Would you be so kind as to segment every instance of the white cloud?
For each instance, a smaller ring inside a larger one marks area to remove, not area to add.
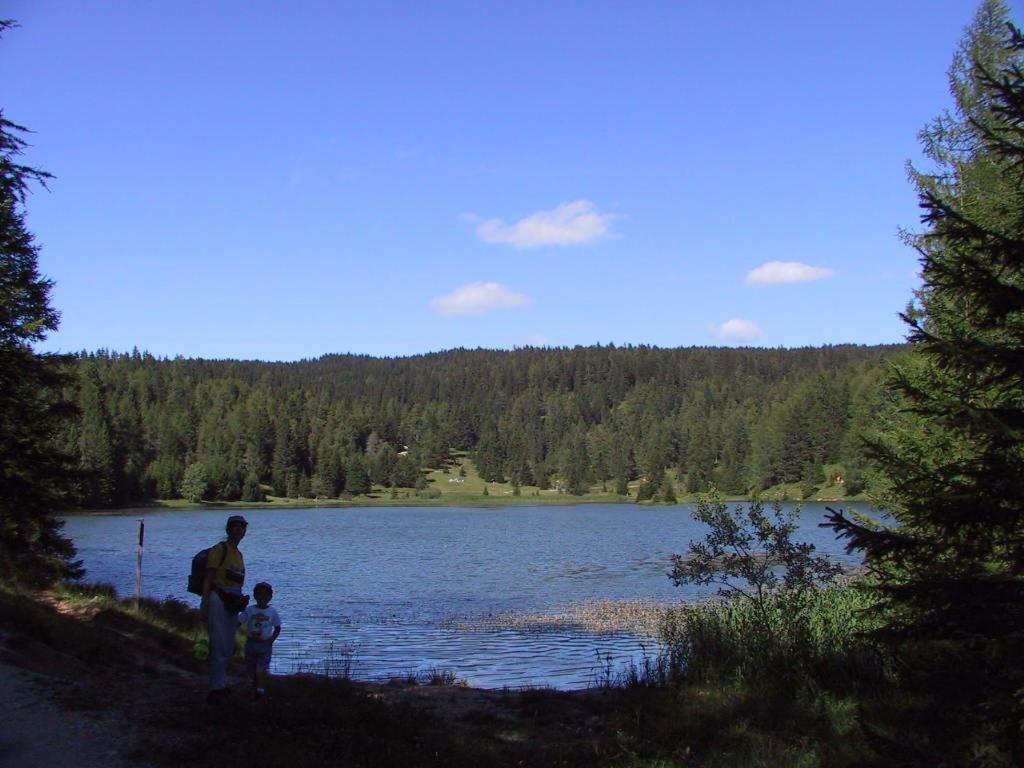
[[[762,336],[762,331],[755,322],[738,318],[733,318],[720,325],[712,325],[711,330],[713,335],[724,340],[745,343],[756,341]]]
[[[759,266],[747,274],[746,279],[747,284],[762,285],[801,283],[827,278],[836,274],[833,270],[821,267],[810,266],[799,262],[792,262],[772,261]]]
[[[512,224],[506,224],[502,219],[489,219],[478,224],[477,233],[480,239],[489,243],[509,244],[519,248],[528,248],[552,245],[580,245],[595,242],[607,234],[612,215],[597,213],[594,204],[585,199],[559,205],[553,210],[536,212]]]
[[[450,293],[430,299],[430,304],[439,315],[445,316],[462,315],[479,316],[496,310],[511,309],[526,305],[531,301],[530,297],[513,291],[497,283],[491,282],[476,282],[458,288]]]

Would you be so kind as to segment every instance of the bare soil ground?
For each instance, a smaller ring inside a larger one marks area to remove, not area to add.
[[[181,735],[153,728],[153,713],[163,707],[168,698],[186,691],[197,697],[202,697],[202,679],[197,673],[157,661],[98,668],[42,641],[21,635],[15,627],[5,626],[0,633],[0,718],[0,766],[103,768],[143,767],[150,764],[140,758],[144,748],[151,748],[156,742],[177,740]]]

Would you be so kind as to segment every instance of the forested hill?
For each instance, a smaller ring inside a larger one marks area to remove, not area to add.
[[[683,490],[700,491],[712,485],[734,494],[786,482],[822,483],[825,477],[841,473],[852,490],[863,483],[859,435],[871,423],[881,404],[880,384],[887,359],[902,351],[900,346],[850,346],[793,349],[661,348],[603,346],[503,351],[462,349],[404,358],[335,355],[293,363],[159,359],[146,354],[83,353],[77,357],[78,378],[73,394],[81,414],[61,438],[66,449],[78,457],[83,474],[80,504],[100,507],[180,495],[187,475],[191,489],[199,482],[203,498],[258,500],[266,489],[282,496],[360,494],[378,486],[423,487],[422,470],[441,466],[456,451],[467,451],[484,479],[545,488],[556,484],[576,494],[597,483],[621,489],[629,478],[672,479]]]

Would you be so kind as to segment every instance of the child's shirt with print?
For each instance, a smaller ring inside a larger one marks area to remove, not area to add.
[[[256,603],[250,603],[245,610],[238,615],[238,622],[245,625],[248,640],[263,643],[269,643],[274,636],[275,628],[280,627],[281,623],[280,617],[277,611],[273,606],[268,604],[265,608],[260,608]]]

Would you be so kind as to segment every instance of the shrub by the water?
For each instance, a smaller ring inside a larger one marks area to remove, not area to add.
[[[704,682],[740,677],[749,679],[803,676],[832,690],[846,692],[880,681],[885,673],[884,660],[874,645],[860,635],[873,627],[867,612],[872,599],[854,583],[811,592],[795,602],[782,595],[773,596],[761,607],[749,601],[723,599],[673,609],[667,612],[661,630],[675,675],[689,681]]]
[[[718,600],[668,610],[660,630],[667,656],[655,676],[673,680],[692,696],[702,697],[708,702],[699,729],[707,733],[726,726],[743,736],[720,738],[719,743],[735,742],[737,752],[729,757],[733,765],[859,765],[872,751],[857,718],[862,702],[883,699],[891,678],[885,656],[865,632],[873,628],[872,593],[856,581],[839,579],[840,567],[815,552],[814,546],[794,540],[798,511],[758,502],[731,507],[713,496],[700,502],[693,516],[709,528],[704,540],[690,543],[688,554],[673,556],[673,582],[718,586]]]

